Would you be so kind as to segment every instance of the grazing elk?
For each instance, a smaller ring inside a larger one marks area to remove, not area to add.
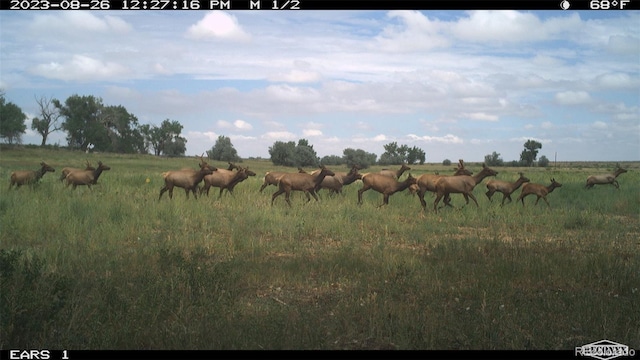
[[[478,207],[479,206],[475,197],[472,192],[475,187],[485,178],[489,176],[494,176],[499,173],[483,164],[483,169],[477,174],[472,176],[466,175],[441,177],[436,183],[436,198],[434,202],[434,210],[437,214],[437,205],[444,196],[445,200],[447,196],[452,193],[462,193],[468,206],[469,202],[470,197]]]
[[[410,173],[406,180],[401,182],[388,176],[377,173],[367,173],[362,176],[363,187],[358,190],[358,205],[362,205],[362,195],[366,190],[372,189],[383,194],[383,204],[379,205],[378,208],[385,205],[388,205],[390,196],[397,192],[403,191],[411,185],[416,183],[416,179]]]
[[[76,168],[70,167],[64,167],[61,171],[61,175],[59,179],[61,181],[65,180],[66,176],[71,172],[75,171],[94,170],[95,170],[95,167],[91,166],[90,162],[86,159],[86,165],[85,169]]]
[[[348,173],[342,172],[337,172],[332,176],[326,176],[321,183],[316,191],[323,189],[327,189],[333,194],[342,194],[342,188],[346,185],[351,184],[357,180],[362,178],[362,175],[358,172],[359,168],[357,165],[353,165]]]
[[[427,191],[434,193],[436,192],[436,183],[439,179],[449,175],[429,174],[423,174],[417,178],[416,185],[418,187],[417,192],[419,199],[423,209],[426,209],[426,201],[423,199]],[[460,158],[457,168],[454,168],[455,172],[452,176],[470,176],[474,173],[464,167],[464,161]],[[450,198],[448,195],[444,200],[445,205],[451,206],[450,203]]]
[[[211,187],[216,187],[220,188],[218,199],[221,198],[224,189],[227,189],[228,192],[232,194],[235,185],[251,176],[256,176],[255,172],[251,171],[247,168],[239,167],[235,167],[239,170],[235,171],[219,169],[211,174],[205,176],[203,180],[204,184],[200,189],[200,195],[202,195],[205,191],[208,197],[210,188]]]
[[[92,185],[96,184],[98,179],[103,171],[112,169],[106,165],[99,161],[98,164],[98,168],[91,170],[85,170],[73,171],[67,174],[65,179],[67,188],[69,185],[73,185],[72,188],[74,191],[78,185],[86,185],[90,190]]]
[[[44,162],[40,162],[40,169],[34,171],[26,170],[19,170],[15,171],[10,174],[10,183],[9,190],[14,185],[16,185],[16,189],[23,185],[28,185],[32,186],[36,183],[48,172],[55,172],[55,169]]]
[[[550,186],[545,186],[540,184],[532,183],[527,183],[523,186],[519,197],[516,201],[521,201],[524,208],[524,198],[529,195],[534,194],[538,197],[537,198],[535,204],[536,206],[541,197],[547,204],[549,208],[550,206],[546,196],[550,193],[556,188],[560,187],[563,185],[557,182],[552,177]]]
[[[381,170],[378,174],[393,178],[394,179],[399,179],[404,172],[412,169],[407,165],[406,164],[402,164],[400,169],[393,171],[395,170],[385,169]]]
[[[503,194],[501,205],[502,207],[506,199],[509,199],[509,202],[512,202],[510,195],[514,192],[521,186],[525,183],[531,180],[524,176],[521,171],[519,174],[520,177],[514,182],[510,182],[492,179],[487,182],[486,186],[488,190],[486,194],[490,201],[492,197],[495,192],[499,192]]]
[[[218,169],[204,162],[201,155],[201,161],[199,165],[200,169],[199,170],[187,169],[166,172],[162,174],[165,184],[165,186],[161,189],[158,200],[160,200],[164,192],[169,191],[169,196],[172,200],[173,190],[174,187],[180,187],[185,189],[186,197],[188,200],[190,191],[193,192],[194,199],[197,199],[196,191],[199,183],[202,181],[205,176],[211,174]]]
[[[316,190],[319,185],[326,176],[333,176],[334,172],[321,165],[319,174],[314,175],[303,173],[286,173],[278,179],[278,191],[273,194],[271,203],[272,207],[275,199],[284,192],[286,201],[291,207],[290,196],[291,191],[303,191],[307,198],[307,202],[310,201],[312,195],[317,202],[318,198],[316,194]]]
[[[616,164],[616,168],[614,173],[612,174],[598,175],[594,175],[588,176],[585,188],[590,189],[595,185],[599,185],[612,184],[617,189],[619,189],[619,184],[616,178],[620,175],[627,172],[627,170],[620,167],[619,164]]]

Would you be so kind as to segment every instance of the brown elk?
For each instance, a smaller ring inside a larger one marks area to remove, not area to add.
[[[211,187],[216,187],[220,188],[218,199],[221,198],[222,194],[225,189],[232,194],[233,192],[233,188],[240,182],[245,180],[250,176],[256,176],[255,172],[251,171],[247,168],[239,167],[235,167],[239,170],[235,171],[219,169],[211,174],[205,176],[203,180],[204,184],[200,189],[200,195],[202,195],[205,191],[208,197],[210,188]]]
[[[475,197],[473,194],[473,189],[485,178],[489,176],[494,176],[499,173],[483,164],[483,169],[475,175],[471,176],[467,175],[453,176],[446,176],[437,180],[436,185],[436,198],[434,202],[434,210],[437,214],[437,205],[444,196],[445,200],[447,196],[452,193],[462,193],[468,206],[470,197],[473,200],[477,207],[479,206]]]
[[[91,170],[85,170],[73,171],[68,174],[65,179],[67,188],[70,185],[74,185],[71,187],[75,190],[78,185],[86,185],[90,190],[92,185],[96,184],[98,179],[103,171],[112,169],[106,165],[99,161],[98,164],[98,168]]]
[[[394,179],[399,179],[404,172],[407,171],[411,170],[411,169],[408,165],[404,164],[402,164],[400,169],[396,170],[385,169],[381,170],[378,174],[393,178]]]
[[[411,185],[416,183],[416,179],[410,173],[406,180],[401,182],[388,176],[377,173],[367,173],[362,176],[363,187],[358,190],[358,205],[362,205],[362,195],[366,190],[372,189],[383,194],[383,203],[377,207],[388,205],[390,196],[397,192],[403,191]]]
[[[69,167],[64,167],[61,171],[61,175],[59,179],[61,181],[65,180],[66,176],[71,172],[75,171],[94,170],[95,170],[95,167],[91,166],[90,162],[86,159],[86,165],[85,169]]]
[[[278,186],[278,181],[281,176],[285,174],[288,174],[288,172],[276,171],[267,171],[263,179],[263,183],[260,189],[259,188],[259,192],[262,192],[267,186],[271,185]],[[298,167],[298,173],[307,173],[305,170],[300,167]],[[311,174],[313,175],[317,175],[317,173],[312,172]]]
[[[550,186],[545,186],[541,184],[531,183],[527,183],[523,186],[519,197],[516,202],[521,201],[524,208],[524,198],[529,195],[534,194],[537,196],[535,204],[536,206],[541,197],[547,204],[549,208],[550,206],[546,196],[550,193],[556,188],[560,187],[563,185],[557,182],[552,177]]]
[[[291,207],[290,196],[291,191],[303,191],[307,198],[307,202],[311,201],[310,194],[318,202],[318,198],[316,194],[316,190],[319,185],[326,176],[331,176],[335,175],[334,172],[321,165],[320,171],[317,175],[313,175],[305,173],[287,173],[281,176],[278,181],[278,191],[273,194],[271,203],[272,207],[275,199],[284,192],[286,201]]]
[[[158,200],[160,200],[164,192],[169,191],[169,196],[172,200],[173,190],[174,187],[180,187],[185,189],[186,197],[188,200],[190,191],[192,192],[195,199],[197,199],[196,191],[199,183],[203,180],[204,177],[218,170],[218,169],[206,163],[200,156],[201,160],[199,165],[200,169],[198,170],[190,169],[186,169],[166,172],[162,174],[165,184],[165,186],[161,189]]]
[[[357,180],[362,178],[362,175],[358,172],[359,168],[357,165],[353,165],[348,173],[342,172],[337,172],[332,176],[326,176],[321,183],[316,191],[323,189],[327,189],[333,194],[342,194],[342,188],[347,185],[351,184]]]
[[[617,189],[619,189],[619,184],[616,178],[620,175],[627,172],[627,170],[620,167],[619,164],[616,164],[616,168],[613,174],[598,175],[594,175],[588,176],[586,183],[585,188],[590,189],[595,185],[599,185],[612,184]]]
[[[506,199],[509,199],[509,202],[512,202],[510,195],[514,192],[521,186],[525,183],[529,182],[531,180],[525,177],[522,172],[519,173],[520,177],[514,182],[510,182],[492,179],[487,182],[486,186],[488,190],[486,194],[490,201],[492,197],[495,192],[499,192],[503,194],[501,205],[502,207],[504,204]]]
[[[19,170],[15,171],[10,174],[10,183],[9,190],[14,185],[16,185],[16,189],[23,185],[28,185],[32,186],[36,183],[48,172],[55,172],[55,169],[44,162],[40,162],[40,169],[34,171],[28,170]]]
[[[449,175],[431,174],[423,174],[417,178],[416,186],[418,187],[417,192],[419,199],[423,209],[426,209],[426,201],[423,199],[427,191],[435,193],[436,191],[436,183],[439,179]],[[460,158],[457,168],[454,168],[455,172],[454,172],[453,176],[471,176],[473,172],[465,168],[464,161]],[[445,205],[450,206],[450,198],[448,195],[444,200]]]

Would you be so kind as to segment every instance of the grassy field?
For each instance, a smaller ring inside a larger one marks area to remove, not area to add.
[[[0,189],[0,348],[131,349],[569,349],[605,338],[640,349],[640,163],[620,163],[630,171],[619,176],[620,191],[609,185],[584,190],[586,175],[612,172],[614,163],[562,163],[550,168],[496,168],[499,179],[514,181],[521,170],[534,182],[548,185],[552,177],[564,185],[549,195],[550,208],[542,201],[534,207],[535,196],[526,198],[526,205],[513,203],[500,207],[501,193],[488,202],[483,181],[474,191],[480,207],[465,205],[461,195],[453,195],[453,207],[433,213],[431,194],[427,194],[427,211],[423,213],[418,199],[404,192],[391,196],[389,206],[377,209],[383,196],[371,190],[363,195],[363,205],[357,206],[358,182],[345,187],[343,196],[320,195],[320,201],[306,204],[303,194],[295,192],[290,209],[281,196],[270,206],[275,186],[258,193],[265,170],[296,171],[256,160],[242,162],[259,175],[236,186],[235,194],[186,199],[181,188],[157,201],[164,171],[186,167],[197,168],[197,158],[168,159],[137,155],[87,154],[56,150],[21,148],[0,151],[0,177],[7,181]],[[91,190],[66,188],[58,179],[62,166],[83,166],[86,158],[95,165],[100,160],[111,167]],[[42,160],[56,168],[34,188],[8,189],[10,172],[19,169],[36,169]],[[413,167],[410,174],[451,173],[454,165],[429,164]],[[468,169],[478,172],[481,164],[467,163]],[[226,163],[210,161],[212,165],[226,167]]]

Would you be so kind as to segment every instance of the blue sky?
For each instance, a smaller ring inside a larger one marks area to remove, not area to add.
[[[200,154],[212,147],[219,135],[228,136],[241,157],[269,157],[268,148],[276,141],[309,140],[319,156],[341,155],[344,148],[362,149],[380,155],[389,141],[424,149],[427,162],[450,160],[480,161],[496,150],[505,161],[517,160],[528,138],[543,143],[539,154],[560,161],[640,161],[640,11],[548,11],[544,12],[482,11],[4,11],[0,12],[0,84],[7,100],[19,105],[28,116],[27,126],[38,110],[35,98],[52,97],[63,101],[72,94],[99,96],[105,105],[122,105],[142,123],[159,125],[164,119],[177,120],[184,126],[188,155]],[[39,144],[42,138],[29,129],[22,142]],[[48,142],[65,144],[64,132],[52,136]]]

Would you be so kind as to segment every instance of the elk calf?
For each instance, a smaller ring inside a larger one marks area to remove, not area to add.
[[[547,204],[549,208],[550,206],[546,196],[550,193],[556,188],[560,187],[563,185],[557,182],[552,177],[550,186],[545,186],[540,184],[530,183],[525,184],[522,188],[521,193],[517,201],[521,201],[524,208],[524,198],[529,195],[534,194],[537,196],[535,204],[536,206],[541,197]]]
[[[377,207],[388,205],[390,196],[397,192],[402,191],[406,189],[413,184],[416,184],[416,178],[415,178],[409,174],[408,178],[401,182],[399,182],[391,177],[376,173],[369,173],[362,176],[363,187],[358,192],[358,205],[362,205],[362,195],[366,190],[372,189],[383,194],[383,203]]]
[[[493,179],[488,181],[486,186],[488,190],[485,195],[489,198],[490,202],[492,197],[495,192],[499,192],[503,194],[501,206],[503,206],[506,199],[509,199],[509,202],[512,202],[510,195],[514,192],[523,184],[530,181],[529,179],[523,176],[523,173],[519,172],[520,177],[514,183]]]
[[[393,178],[394,179],[399,179],[404,172],[412,169],[407,165],[406,164],[402,164],[400,169],[396,170],[382,169],[378,174]]]
[[[34,171],[26,170],[20,170],[12,172],[10,176],[10,183],[9,190],[14,185],[16,185],[16,189],[23,185],[28,185],[32,186],[36,183],[48,172],[55,172],[55,169],[44,162],[40,162],[40,169]]]

